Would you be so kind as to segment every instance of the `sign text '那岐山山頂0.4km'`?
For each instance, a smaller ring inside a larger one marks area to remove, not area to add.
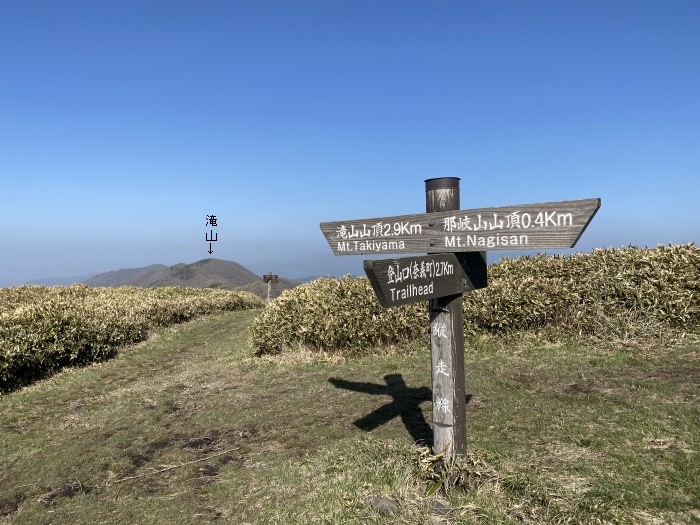
[[[368,219],[326,222],[320,224],[321,230],[335,255],[355,255],[370,254],[464,252],[473,251],[554,248],[569,248],[574,246],[600,206],[600,198],[466,210],[460,210]]]
[[[385,307],[399,306],[405,304],[463,293],[487,286],[487,274],[486,261],[481,251],[467,253],[444,253],[415,257],[364,261],[364,269],[381,305]]]

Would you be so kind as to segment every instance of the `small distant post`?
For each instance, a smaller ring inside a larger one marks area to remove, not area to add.
[[[278,282],[278,275],[275,275],[270,272],[270,273],[263,275],[263,281],[268,284],[267,289],[267,301],[270,302],[271,300],[271,285]]]

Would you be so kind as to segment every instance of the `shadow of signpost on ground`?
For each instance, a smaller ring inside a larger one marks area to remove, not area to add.
[[[429,387],[409,388],[401,374],[389,374],[383,377],[387,385],[350,381],[330,377],[329,382],[338,388],[374,395],[392,396],[392,401],[369,414],[353,422],[357,427],[368,432],[390,421],[396,417],[400,417],[413,440],[432,447],[433,437],[432,429],[426,420],[419,405],[426,401],[432,401],[432,393]],[[471,397],[467,396],[467,403]]]

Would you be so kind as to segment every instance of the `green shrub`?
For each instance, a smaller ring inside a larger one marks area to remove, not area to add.
[[[26,286],[0,289],[0,391],[8,390],[28,383],[65,366],[79,365],[102,360],[114,355],[119,347],[143,340],[151,327],[168,325],[191,319],[196,316],[217,311],[260,308],[265,304],[260,298],[250,293],[176,287],[165,288],[113,287],[92,289],[84,285],[75,285],[67,287]]]
[[[617,326],[622,330],[630,322],[645,323],[659,327],[692,329],[700,324],[700,249],[694,244],[680,246],[661,246],[655,249],[637,248],[595,250],[590,253],[551,257],[543,255],[504,260],[489,268],[489,288],[465,296],[465,328],[469,331],[505,332],[542,328],[565,335],[607,335],[600,332]]]
[[[538,256],[503,260],[489,267],[489,283],[486,289],[464,294],[464,334],[508,335],[527,331],[536,331],[546,337],[565,338],[588,336],[603,338],[624,338],[633,333],[660,334],[666,329],[694,331],[700,327],[700,249],[694,244],[679,246],[661,246],[654,248],[599,249],[590,253],[567,256]],[[330,351],[343,348],[363,350],[379,345],[399,343],[418,338],[427,338],[428,326],[427,301],[385,310],[379,305],[367,279],[348,277],[320,279],[285,292],[258,316],[251,328],[253,343],[259,353],[273,353],[298,345]]]
[[[423,305],[409,305],[388,309],[382,308],[376,300],[368,281],[347,276],[342,278],[322,278],[286,291],[277,299],[266,307],[262,315],[256,319],[251,329],[254,343],[260,353],[272,353],[280,351],[286,346],[300,344],[318,349],[344,347],[352,349],[360,349],[403,341],[407,338],[419,337],[424,330],[416,322],[416,318],[423,316],[427,322],[427,313]]]

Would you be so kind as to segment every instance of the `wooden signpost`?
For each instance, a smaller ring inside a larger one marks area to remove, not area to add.
[[[486,250],[505,250],[573,247],[600,207],[600,198],[459,211],[459,178],[426,179],[426,213],[422,214],[320,223],[320,227],[335,255],[410,253],[429,253],[418,257],[364,261],[364,269],[380,303],[387,308],[429,299],[432,379],[434,451],[445,454],[447,462],[466,456],[466,417],[462,293],[487,287]]]
[[[271,300],[271,285],[278,282],[278,275],[272,274],[271,273],[263,275],[263,281],[268,284],[267,285],[267,301],[270,302]]]

